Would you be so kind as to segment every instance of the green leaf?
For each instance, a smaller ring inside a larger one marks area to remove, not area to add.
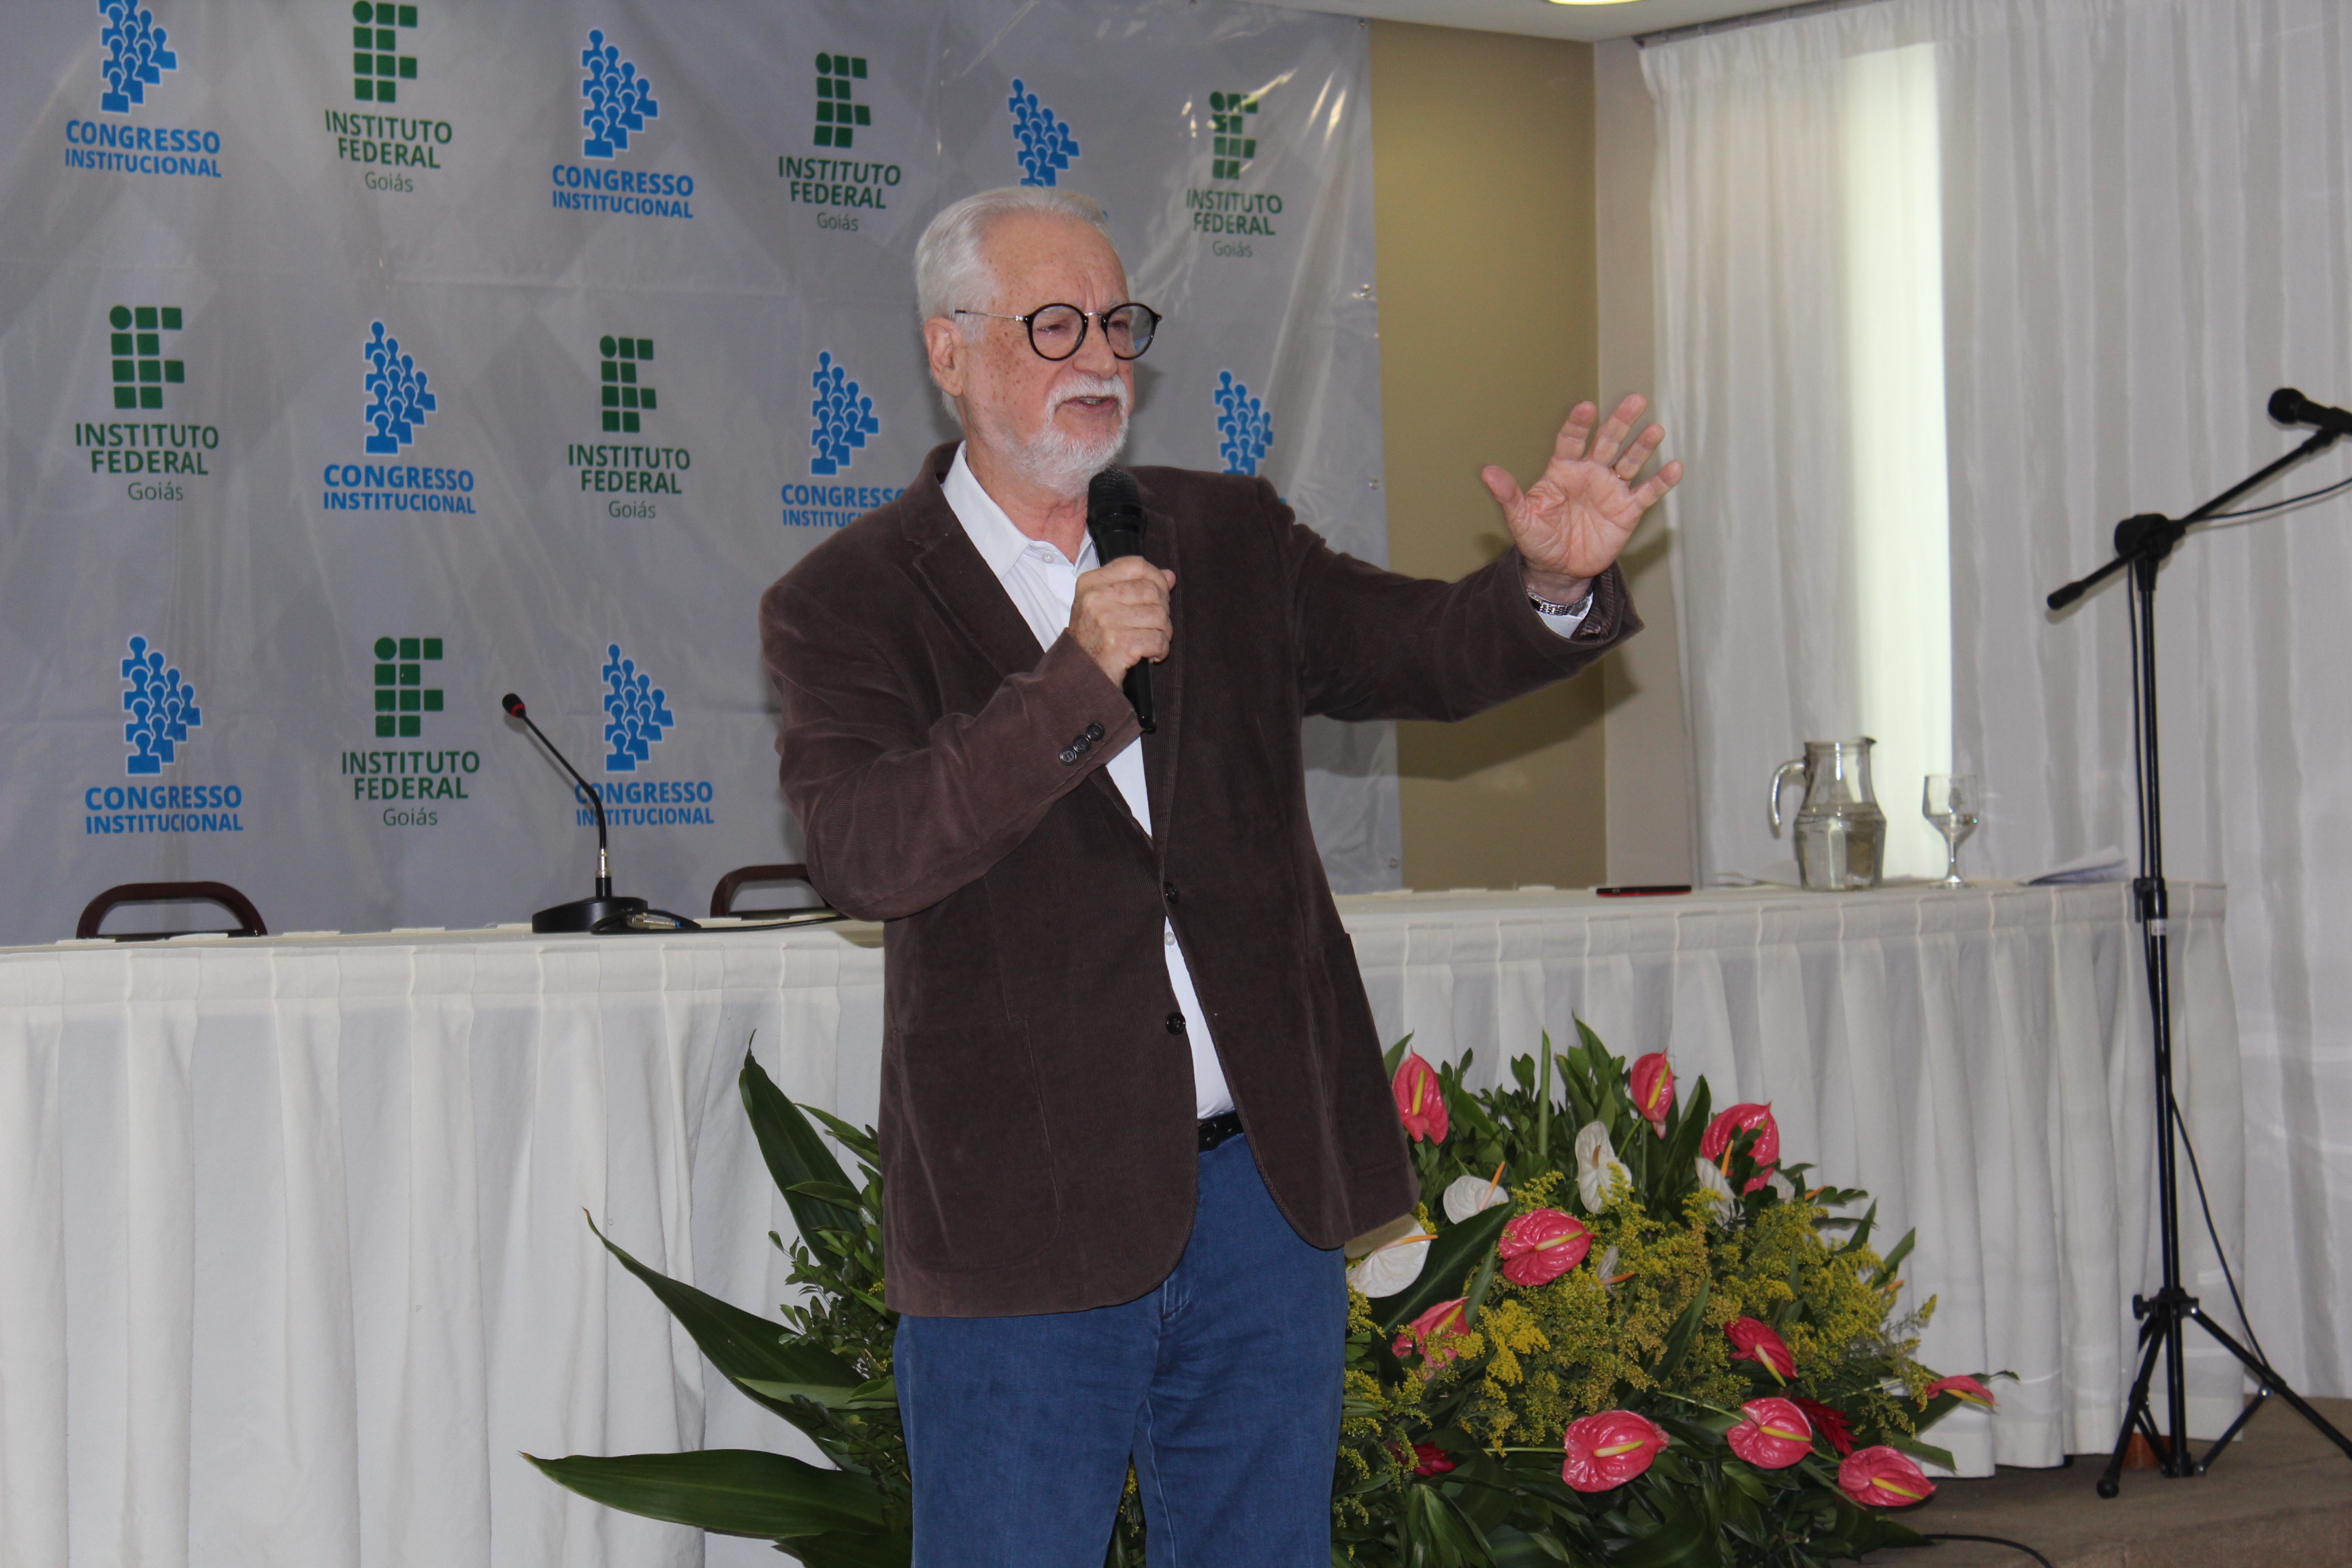
[[[1702,1321],[1711,1289],[1710,1282],[1702,1279],[1698,1289],[1667,1337],[1657,1363],[1650,1372],[1654,1382],[1662,1384],[1669,1380],[1684,1358]]]
[[[856,1370],[822,1347],[788,1339],[782,1325],[739,1308],[643,1265],[596,1229],[592,1217],[591,1227],[609,1252],[654,1292],[716,1367],[757,1403],[814,1435],[808,1413],[788,1399],[758,1392],[752,1383],[855,1389],[863,1381]]]
[[[806,1399],[827,1409],[848,1410],[896,1408],[895,1379],[882,1378],[850,1389],[831,1384],[791,1383],[761,1379],[740,1379],[742,1388],[778,1400]]]
[[[780,1091],[748,1051],[738,1085],[756,1137],[773,1180],[785,1197],[803,1237],[812,1241],[824,1229],[858,1232],[863,1220],[854,1198],[847,1205],[793,1191],[805,1183],[825,1183],[855,1194],[844,1171],[800,1109]]]
[[[1897,1434],[1885,1434],[1885,1437],[1886,1444],[1914,1457],[1937,1465],[1948,1470],[1957,1468],[1953,1456],[1944,1448]]]
[[[1720,1562],[1717,1523],[1696,1499],[1675,1497],[1663,1523],[1654,1530],[1634,1537],[1625,1548],[1610,1555],[1612,1568],[1694,1568]],[[1665,1489],[1653,1489],[1654,1494]]]
[[[871,1479],[850,1472],[823,1468],[796,1458],[760,1450],[716,1449],[684,1453],[610,1457],[575,1456],[551,1460],[523,1456],[549,1478],[596,1502],[632,1513],[727,1534],[787,1540],[839,1532],[853,1536],[887,1535],[882,1494]]]
[[[1392,1079],[1399,1069],[1414,1036],[1409,1032],[1385,1052],[1383,1058],[1386,1076]]]
[[[1466,1295],[1463,1326],[1466,1328],[1474,1325],[1489,1292],[1500,1258],[1499,1247],[1490,1247]]]
[[[1916,1229],[1906,1234],[1886,1255],[1880,1267],[1871,1277],[1870,1284],[1882,1287],[1897,1277],[1896,1271],[1914,1248],[1916,1237]],[[1875,1215],[1875,1204],[1871,1212]],[[1856,1245],[1861,1244],[1858,1235]]]
[[[1513,1213],[1509,1205],[1497,1205],[1444,1232],[1432,1246],[1422,1272],[1412,1284],[1392,1297],[1372,1299],[1374,1320],[1388,1335],[1432,1306],[1451,1298],[1481,1254],[1492,1250]]]
[[[856,1208],[860,1203],[860,1194],[844,1184],[814,1180],[797,1183],[787,1190],[787,1196],[800,1194],[847,1208]]]

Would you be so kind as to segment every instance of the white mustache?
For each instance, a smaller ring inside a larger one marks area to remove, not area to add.
[[[1066,403],[1087,397],[1106,397],[1115,400],[1123,417],[1129,410],[1130,393],[1126,382],[1121,377],[1081,375],[1057,392],[1055,407],[1056,412]]]

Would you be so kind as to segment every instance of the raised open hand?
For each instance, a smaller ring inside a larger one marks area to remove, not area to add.
[[[1529,590],[1561,601],[1581,596],[1587,585],[1616,559],[1644,512],[1681,479],[1683,465],[1668,461],[1636,489],[1635,483],[1664,437],[1663,428],[1652,424],[1628,443],[1626,438],[1647,405],[1643,396],[1628,394],[1595,432],[1596,406],[1589,402],[1576,405],[1560,431],[1543,475],[1524,493],[1509,471],[1492,465],[1480,476],[1502,509],[1513,540],[1527,563]]]

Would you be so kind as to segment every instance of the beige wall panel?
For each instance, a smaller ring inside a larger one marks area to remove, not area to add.
[[[1508,548],[1501,517],[1476,476],[1484,463],[1499,463],[1531,482],[1570,406],[1598,393],[1597,291],[1594,252],[1593,55],[1590,45],[1375,21],[1370,48],[1390,562],[1398,571],[1452,579]],[[1602,674],[1598,670],[1458,725],[1399,725],[1404,884],[1411,887],[1588,885],[1604,879],[1609,861]]]

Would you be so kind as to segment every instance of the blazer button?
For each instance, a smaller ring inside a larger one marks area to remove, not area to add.
[[[1171,882],[1164,882],[1162,890],[1164,900],[1170,904],[1176,904],[1179,900],[1178,888]]]
[[[1166,1029],[1171,1035],[1183,1035],[1186,1031],[1186,1021],[1181,1012],[1171,1012],[1166,1018]]]
[[[1088,742],[1098,742],[1104,737],[1105,731],[1102,726],[1097,722],[1090,722],[1084,734]]]
[[[1077,759],[1079,754],[1074,748],[1065,748],[1059,753],[1059,761],[1066,765],[1074,764]]]

